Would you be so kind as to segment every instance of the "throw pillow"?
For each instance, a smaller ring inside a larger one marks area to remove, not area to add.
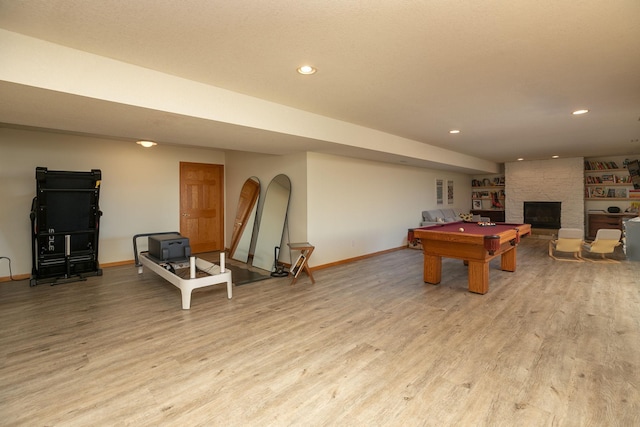
[[[473,219],[473,214],[469,213],[468,214],[460,213],[459,215],[462,220],[468,222],[472,221]]]

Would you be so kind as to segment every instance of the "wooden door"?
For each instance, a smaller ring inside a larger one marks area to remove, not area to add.
[[[224,166],[220,165],[180,162],[180,232],[183,236],[188,237],[192,253],[198,253],[224,250]]]

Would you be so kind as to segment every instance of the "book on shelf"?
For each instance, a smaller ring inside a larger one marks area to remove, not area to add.
[[[585,170],[601,170],[614,169],[618,169],[618,166],[616,162],[612,161],[585,161],[584,164]]]
[[[598,184],[631,184],[631,176],[606,175],[600,176],[585,176],[585,184],[589,185]]]
[[[620,198],[626,198],[628,197],[626,188],[619,188],[615,189],[615,196],[613,197]]]
[[[639,199],[640,199],[640,190],[636,189],[632,189],[634,190],[628,190],[628,198]]]

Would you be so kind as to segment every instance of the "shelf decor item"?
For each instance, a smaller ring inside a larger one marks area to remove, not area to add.
[[[497,192],[492,192],[491,195],[492,203],[491,207],[493,208],[491,209],[503,209],[504,207],[500,201],[499,193]]]
[[[640,190],[640,160],[628,161],[627,167],[629,172],[630,180],[635,190]]]

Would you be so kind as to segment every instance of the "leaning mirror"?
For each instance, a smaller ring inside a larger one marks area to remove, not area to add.
[[[266,270],[270,270],[274,267],[276,247],[279,247],[282,239],[287,213],[291,189],[291,184],[289,178],[285,175],[281,174],[273,178],[267,189],[260,219],[258,232],[252,266]]]
[[[230,258],[242,262],[247,263],[249,255],[256,216],[258,202],[260,191],[260,180],[256,177],[251,177],[245,181],[241,190],[232,234],[230,250]]]

